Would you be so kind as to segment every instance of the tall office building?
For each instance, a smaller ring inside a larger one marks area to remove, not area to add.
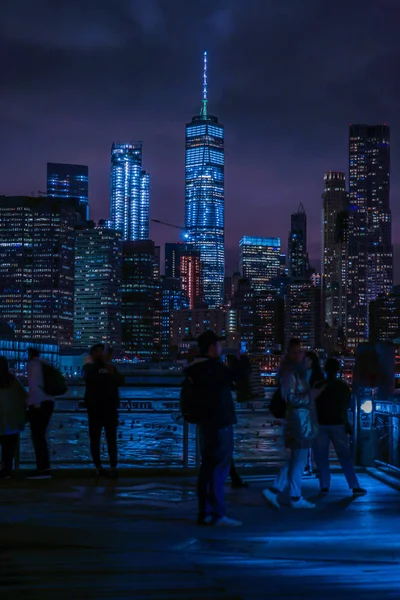
[[[121,296],[120,292],[122,269],[122,234],[106,227],[101,223],[96,226],[94,222],[90,222],[84,226],[76,228],[75,235],[75,264],[74,268],[75,278],[74,305],[74,346],[88,348],[94,344],[101,342],[116,347],[121,346]]]
[[[149,215],[150,193],[150,177],[142,167],[142,142],[135,143],[113,143],[111,153],[111,174],[110,213],[112,225],[114,229],[122,232],[124,241],[130,241],[145,240],[149,238]]]
[[[264,291],[256,294],[254,298],[254,326],[253,351],[264,353],[268,350],[282,350],[284,345],[284,302],[283,298],[279,296],[277,292],[271,291]]]
[[[309,266],[307,246],[307,219],[304,207],[300,202],[300,204],[297,212],[291,215],[291,227],[288,239],[288,276],[296,278],[304,278],[308,276]]]
[[[172,347],[172,319],[174,311],[180,311],[189,308],[189,302],[181,286],[181,282],[177,279],[163,276],[161,279],[161,295],[162,299],[161,303],[162,307],[161,318],[161,352],[163,356],[167,356],[171,355]],[[178,351],[176,347],[174,351]]]
[[[121,311],[122,317],[122,342],[125,350],[141,357],[151,357],[154,353],[156,294],[155,267],[155,249],[154,242],[147,240],[140,241],[129,241],[123,243],[122,281],[121,289],[122,299]]]
[[[203,87],[203,98],[200,114],[194,117],[190,123],[186,125],[186,204],[185,225],[188,241],[193,242],[200,251],[202,275],[202,284],[206,304],[210,307],[217,307],[223,304],[224,264],[224,127],[218,123],[218,117],[212,116],[208,113],[207,78],[207,52],[204,56]]]
[[[200,308],[202,303],[201,274],[200,255],[199,250],[191,250],[180,253],[180,280],[182,289],[189,301],[189,308],[191,309]]]
[[[287,286],[285,301],[285,348],[291,338],[300,338],[304,347],[310,349],[321,348],[322,342],[321,288],[316,286],[311,280],[301,279],[293,279]]]
[[[378,296],[375,300],[370,303],[369,312],[369,340],[373,342],[382,341],[392,341],[400,336],[400,296],[394,293],[392,294]]]
[[[351,125],[349,132],[349,250],[347,328],[348,345],[350,349],[355,349],[359,343],[366,341],[369,335],[369,305],[378,295],[391,293],[393,285],[393,253],[391,235],[390,184],[390,131],[387,125]]]
[[[255,292],[259,292],[266,291],[268,282],[280,274],[280,257],[281,251],[280,242],[280,238],[258,237],[253,237],[245,236],[239,241],[240,253],[240,267],[243,278],[248,279]]]
[[[185,242],[174,242],[170,243],[165,243],[165,266],[164,273],[166,277],[180,279],[180,258],[182,253],[196,249],[194,244]]]
[[[47,195],[53,198],[65,199],[78,199],[81,210],[82,217],[87,220],[89,216],[88,195],[88,167],[83,165],[74,165],[58,163],[47,163]]]
[[[346,190],[344,173],[330,171],[324,176],[325,186],[322,196],[323,204],[323,230],[323,244],[322,269],[324,288],[325,321],[330,327],[339,328],[345,331],[347,324],[347,297],[348,243],[348,196]]]
[[[43,197],[14,197],[0,196],[0,296],[1,318],[12,327],[16,340],[33,340],[51,342],[63,347],[72,346],[73,340],[74,272],[74,229],[78,200],[73,200]]]

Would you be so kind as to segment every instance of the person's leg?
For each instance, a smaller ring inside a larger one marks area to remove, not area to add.
[[[213,438],[213,466],[211,480],[209,490],[209,501],[212,507],[212,514],[215,520],[219,520],[225,516],[224,485],[228,475],[232,460],[233,450],[233,427],[230,426],[225,428],[215,431]]]
[[[105,419],[104,426],[106,435],[108,451],[111,469],[117,469],[117,457],[118,453],[117,448],[117,438],[118,416],[117,414],[113,415],[107,415]]]
[[[32,443],[34,448],[36,463],[37,470],[40,470],[41,456],[41,411],[40,407],[30,406],[29,411],[29,420],[31,432]]]
[[[329,490],[331,478],[329,460],[329,450],[331,438],[330,435],[330,428],[327,426],[320,426],[319,433],[314,442],[313,449],[314,447],[314,455],[317,468],[320,485],[321,490],[325,491]]]
[[[286,463],[283,465],[274,481],[273,485],[272,490],[277,493],[282,493],[286,488],[288,483],[288,479],[289,467],[291,459],[291,452],[287,459]]]
[[[101,470],[102,467],[101,462],[100,446],[101,438],[101,434],[103,426],[102,420],[100,415],[94,412],[88,412],[88,421],[90,444],[90,449],[92,458],[96,469]]]
[[[197,487],[198,505],[198,522],[203,523],[206,518],[212,516],[212,507],[209,502],[209,490],[211,482],[213,463],[212,440],[210,440],[210,434],[204,427],[198,426],[199,445],[201,454],[201,463],[198,475]]]
[[[13,465],[17,446],[18,442],[18,434],[13,434],[9,435],[5,435],[0,437],[0,443],[2,447],[2,468],[0,472],[4,475],[10,475],[13,469]]]
[[[343,425],[330,427],[332,442],[350,489],[355,490],[360,489],[359,482],[354,467],[351,455],[351,451],[348,436]]]
[[[308,449],[292,449],[291,454],[289,465],[288,479],[289,483],[289,490],[292,501],[298,501],[301,497],[301,491],[303,474],[305,466],[307,463]]]
[[[40,412],[41,411],[40,443],[40,457],[40,465],[39,470],[50,470],[50,461],[48,445],[47,438],[47,431],[54,409],[54,401],[44,401],[41,404]]]
[[[232,488],[247,488],[248,486],[247,482],[244,481],[241,477],[236,468],[235,463],[233,457],[231,463],[230,467],[229,474],[231,481]]]

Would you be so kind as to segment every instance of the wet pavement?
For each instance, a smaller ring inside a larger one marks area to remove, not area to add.
[[[4,598],[67,600],[136,598],[141,599],[216,599],[247,600],[303,598],[308,599],[400,599],[400,492],[365,474],[360,475],[361,484],[368,489],[368,496],[355,499],[350,496],[342,475],[334,474],[331,494],[326,498],[318,498],[318,485],[316,479],[304,480],[304,495],[317,501],[316,510],[295,510],[284,505],[279,513],[270,510],[263,501],[261,490],[269,483],[268,478],[252,477],[250,489],[234,492],[227,486],[227,497],[230,514],[244,521],[243,528],[232,530],[195,526],[196,501],[194,479],[130,479],[122,477],[118,482],[97,482],[89,478],[70,479],[65,475],[52,481],[5,481],[0,483],[0,590]]]

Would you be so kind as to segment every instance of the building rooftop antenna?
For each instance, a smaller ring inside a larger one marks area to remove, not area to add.
[[[203,118],[207,118],[207,113],[208,93],[207,70],[207,51],[204,51],[203,56],[203,81],[202,104],[201,111],[200,113]]]

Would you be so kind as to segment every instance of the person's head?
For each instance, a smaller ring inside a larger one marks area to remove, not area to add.
[[[304,356],[304,352],[302,348],[300,340],[296,338],[292,338],[289,342],[287,349],[287,356],[288,360],[295,364],[300,364],[303,360]]]
[[[34,347],[30,347],[32,348],[28,348],[28,360],[30,360],[41,357],[40,356],[40,350]]]
[[[205,356],[212,358],[220,358],[222,351],[221,342],[223,338],[220,337],[211,330],[207,330],[200,335],[198,339],[198,343],[200,355]]]
[[[93,361],[103,360],[104,356],[104,344],[96,344],[91,348],[90,353],[90,355]]]
[[[7,387],[8,387],[9,382],[10,378],[10,374],[8,365],[8,361],[6,357],[2,356],[0,356],[0,388]]]
[[[325,371],[328,378],[336,378],[341,369],[341,368],[340,364],[338,360],[334,358],[329,358],[326,360],[325,367]]]

